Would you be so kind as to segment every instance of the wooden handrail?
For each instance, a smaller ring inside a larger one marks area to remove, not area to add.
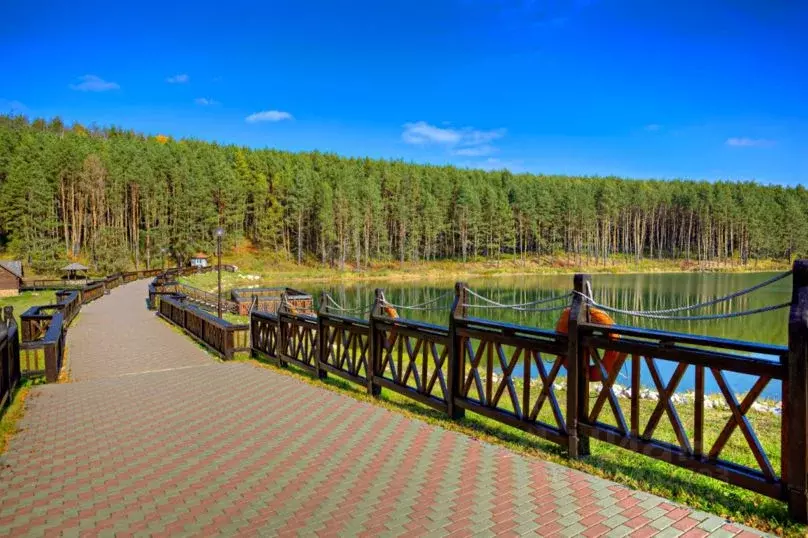
[[[590,437],[613,444],[788,502],[792,516],[803,522],[808,514],[808,448],[808,261],[795,264],[794,291],[788,347],[619,325],[602,325],[590,322],[588,304],[579,293],[573,295],[568,333],[466,316],[465,285],[458,283],[448,326],[385,316],[382,311],[383,292],[377,290],[377,301],[367,319],[327,310],[324,297],[316,316],[295,313],[283,306],[277,315],[260,312],[251,313],[252,353],[281,363],[299,365],[323,377],[329,373],[366,386],[369,393],[377,395],[383,386],[460,419],[467,409],[545,438],[566,447],[571,458],[588,454]],[[770,380],[782,380],[784,389],[781,424],[784,431],[782,469],[773,468],[760,447],[752,426],[743,417]],[[709,448],[704,439],[705,378],[713,375],[732,414],[723,431]],[[678,384],[688,367],[696,372],[694,399],[695,429],[692,440],[680,423],[673,400]],[[742,431],[758,467],[742,465],[720,458],[723,445],[734,430]],[[659,394],[653,414],[640,416],[640,370],[650,372]],[[723,372],[737,372],[758,379],[741,402],[731,392]],[[615,395],[616,368],[603,367],[607,354],[630,371],[630,397]],[[670,443],[654,436],[659,422],[669,420],[678,442]],[[658,374],[657,360],[672,362],[676,370],[668,381]],[[590,281],[589,275],[575,275],[574,289],[584,294]],[[559,374],[566,371],[566,401],[556,396]],[[617,417],[616,426],[601,419],[604,414]],[[590,389],[600,387],[596,397],[590,402]],[[314,357],[308,345],[317,342]]]

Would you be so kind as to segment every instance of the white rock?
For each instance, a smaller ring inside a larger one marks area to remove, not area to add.
[[[760,412],[770,412],[771,408],[770,407],[766,405],[761,403],[756,402],[751,405],[753,410]]]

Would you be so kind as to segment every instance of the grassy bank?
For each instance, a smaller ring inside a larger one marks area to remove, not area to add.
[[[579,272],[598,274],[688,272],[744,272],[788,270],[791,263],[774,260],[756,260],[744,265],[738,261],[701,263],[693,261],[645,259],[637,261],[627,257],[615,257],[604,263],[591,259],[579,259],[562,255],[533,257],[522,260],[517,257],[504,257],[500,260],[487,259],[455,260],[443,260],[423,262],[373,262],[368,266],[356,267],[348,265],[343,269],[315,263],[298,264],[292,261],[267,254],[231,254],[223,258],[223,263],[237,265],[239,275],[255,277],[251,279],[236,279],[230,274],[223,274],[223,286],[228,289],[234,285],[273,285],[298,281],[332,281],[389,280],[393,281],[426,280],[442,281],[481,277],[547,274],[571,274]],[[192,277],[193,284],[208,290],[216,286],[216,273]]]
[[[805,536],[808,528],[791,520],[783,503],[648,457],[593,440],[591,444],[591,455],[580,460],[571,460],[566,457],[562,448],[537,437],[480,415],[469,412],[463,420],[452,421],[442,413],[386,389],[379,398],[370,398],[363,388],[333,376],[321,381],[293,367],[280,368],[268,362],[242,357],[241,359],[260,367],[296,377],[308,383],[333,390],[363,401],[371,401],[397,412],[490,442],[506,446],[511,450],[553,462],[612,480],[635,489],[646,491],[731,520],[784,536]],[[780,424],[778,415],[750,410],[748,416],[776,470],[780,464]],[[755,462],[742,436],[736,431],[722,453],[722,458],[753,467]],[[717,435],[729,416],[729,410],[708,408],[705,412],[705,431]],[[675,442],[675,436],[664,416],[653,436],[657,439]],[[693,414],[687,405],[676,405],[688,433],[692,434]],[[642,401],[641,406],[642,417],[648,417],[657,403],[653,401]],[[538,418],[554,425],[548,403]],[[563,407],[565,394],[563,389],[555,392]],[[621,407],[628,410],[629,400],[620,398]],[[611,414],[607,405],[600,417],[607,418]],[[709,446],[711,438],[704,441]]]
[[[0,455],[4,454],[8,446],[9,441],[18,432],[18,424],[24,414],[25,406],[25,401],[32,385],[40,382],[40,380],[23,379],[17,386],[13,395],[10,403],[2,412],[0,419]]]

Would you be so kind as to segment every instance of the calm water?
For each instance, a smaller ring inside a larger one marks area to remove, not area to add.
[[[641,310],[674,308],[722,296],[770,278],[774,273],[736,274],[687,274],[672,274],[594,275],[592,282],[594,298],[597,302],[624,309]],[[445,294],[450,295],[430,307],[438,306],[438,310],[420,311],[398,311],[404,317],[444,325],[448,324],[449,308],[453,299],[453,282],[416,282],[380,283],[369,282],[304,286],[304,290],[318,297],[321,290],[327,290],[342,305],[349,308],[372,304],[374,289],[380,287],[384,289],[387,300],[394,304],[412,305],[425,302]],[[671,321],[653,320],[614,315],[616,322],[650,328],[783,345],[787,343],[787,309],[744,317],[705,321]],[[567,292],[572,289],[572,275],[538,275],[469,279],[469,287],[482,295],[503,303],[522,303]],[[790,301],[791,281],[790,277],[749,294],[715,306],[682,314],[714,314],[746,310]],[[516,312],[508,310],[470,309],[470,315],[549,329],[554,328],[559,312]],[[747,375],[725,373],[735,392],[742,393],[749,389],[756,379]],[[781,399],[780,382],[771,382],[764,392],[766,398]],[[679,385],[678,391],[691,390],[695,379],[692,367]],[[667,382],[675,365],[667,361],[658,361],[663,379]],[[706,377],[708,391],[719,392],[714,380],[709,373]],[[643,371],[644,383],[652,387],[650,373]],[[624,367],[623,377],[618,383],[627,384],[628,367]]]

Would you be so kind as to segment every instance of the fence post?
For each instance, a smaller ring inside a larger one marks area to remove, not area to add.
[[[462,339],[457,334],[457,319],[466,317],[467,311],[466,304],[468,303],[467,284],[463,282],[456,282],[455,287],[455,297],[450,311],[449,324],[449,347],[447,356],[448,364],[448,381],[447,410],[451,419],[463,419],[466,410],[456,405],[456,400],[462,393],[464,370],[464,351]]]
[[[280,294],[280,302],[276,314],[278,325],[278,335],[276,347],[276,353],[279,366],[284,368],[288,367],[288,363],[282,360],[281,356],[286,350],[286,336],[281,319],[281,314],[287,312],[287,295],[285,291]]]
[[[320,305],[317,314],[317,352],[315,356],[315,368],[316,374],[319,379],[323,379],[327,378],[327,372],[321,365],[327,363],[328,355],[326,348],[327,337],[321,313],[326,313],[327,309],[327,292],[321,292]]]
[[[807,366],[808,360],[808,260],[796,260],[793,267],[792,299],[790,308],[788,332],[789,337],[787,387],[788,394],[782,394],[786,404],[783,416],[786,433],[783,445],[786,449],[787,453],[783,461],[787,463],[785,475],[789,513],[795,519],[801,522],[808,520],[808,374]]]
[[[234,343],[234,333],[231,327],[225,329],[225,360],[233,360],[234,351],[233,350],[235,346]]]
[[[45,371],[46,381],[50,383],[57,381],[58,375],[57,354],[56,354],[58,343],[56,344],[49,344],[44,346]]]
[[[181,295],[180,306],[182,314],[182,328],[187,330],[187,323],[188,311],[186,307],[187,305],[187,298],[185,295]]]
[[[567,412],[566,423],[568,438],[568,454],[570,458],[576,459],[590,454],[589,437],[578,433],[578,418],[587,416],[589,404],[588,391],[588,355],[580,345],[579,328],[579,322],[586,321],[587,312],[586,303],[582,297],[591,283],[591,276],[586,274],[575,274],[574,279],[574,293],[569,315],[568,332],[567,377]]]
[[[7,363],[3,365],[4,385],[8,392],[8,402],[10,403],[13,393],[20,376],[19,374],[20,370],[19,364],[20,360],[19,353],[19,338],[15,320],[13,316],[13,306],[3,306],[3,322],[7,329],[7,341],[5,362]]]
[[[377,329],[375,318],[380,315],[384,298],[383,288],[376,288],[374,292],[374,303],[369,315],[369,356],[366,363],[367,391],[373,396],[379,396],[381,393],[381,386],[375,383],[374,379],[380,363],[381,351],[381,344],[379,331]]]

